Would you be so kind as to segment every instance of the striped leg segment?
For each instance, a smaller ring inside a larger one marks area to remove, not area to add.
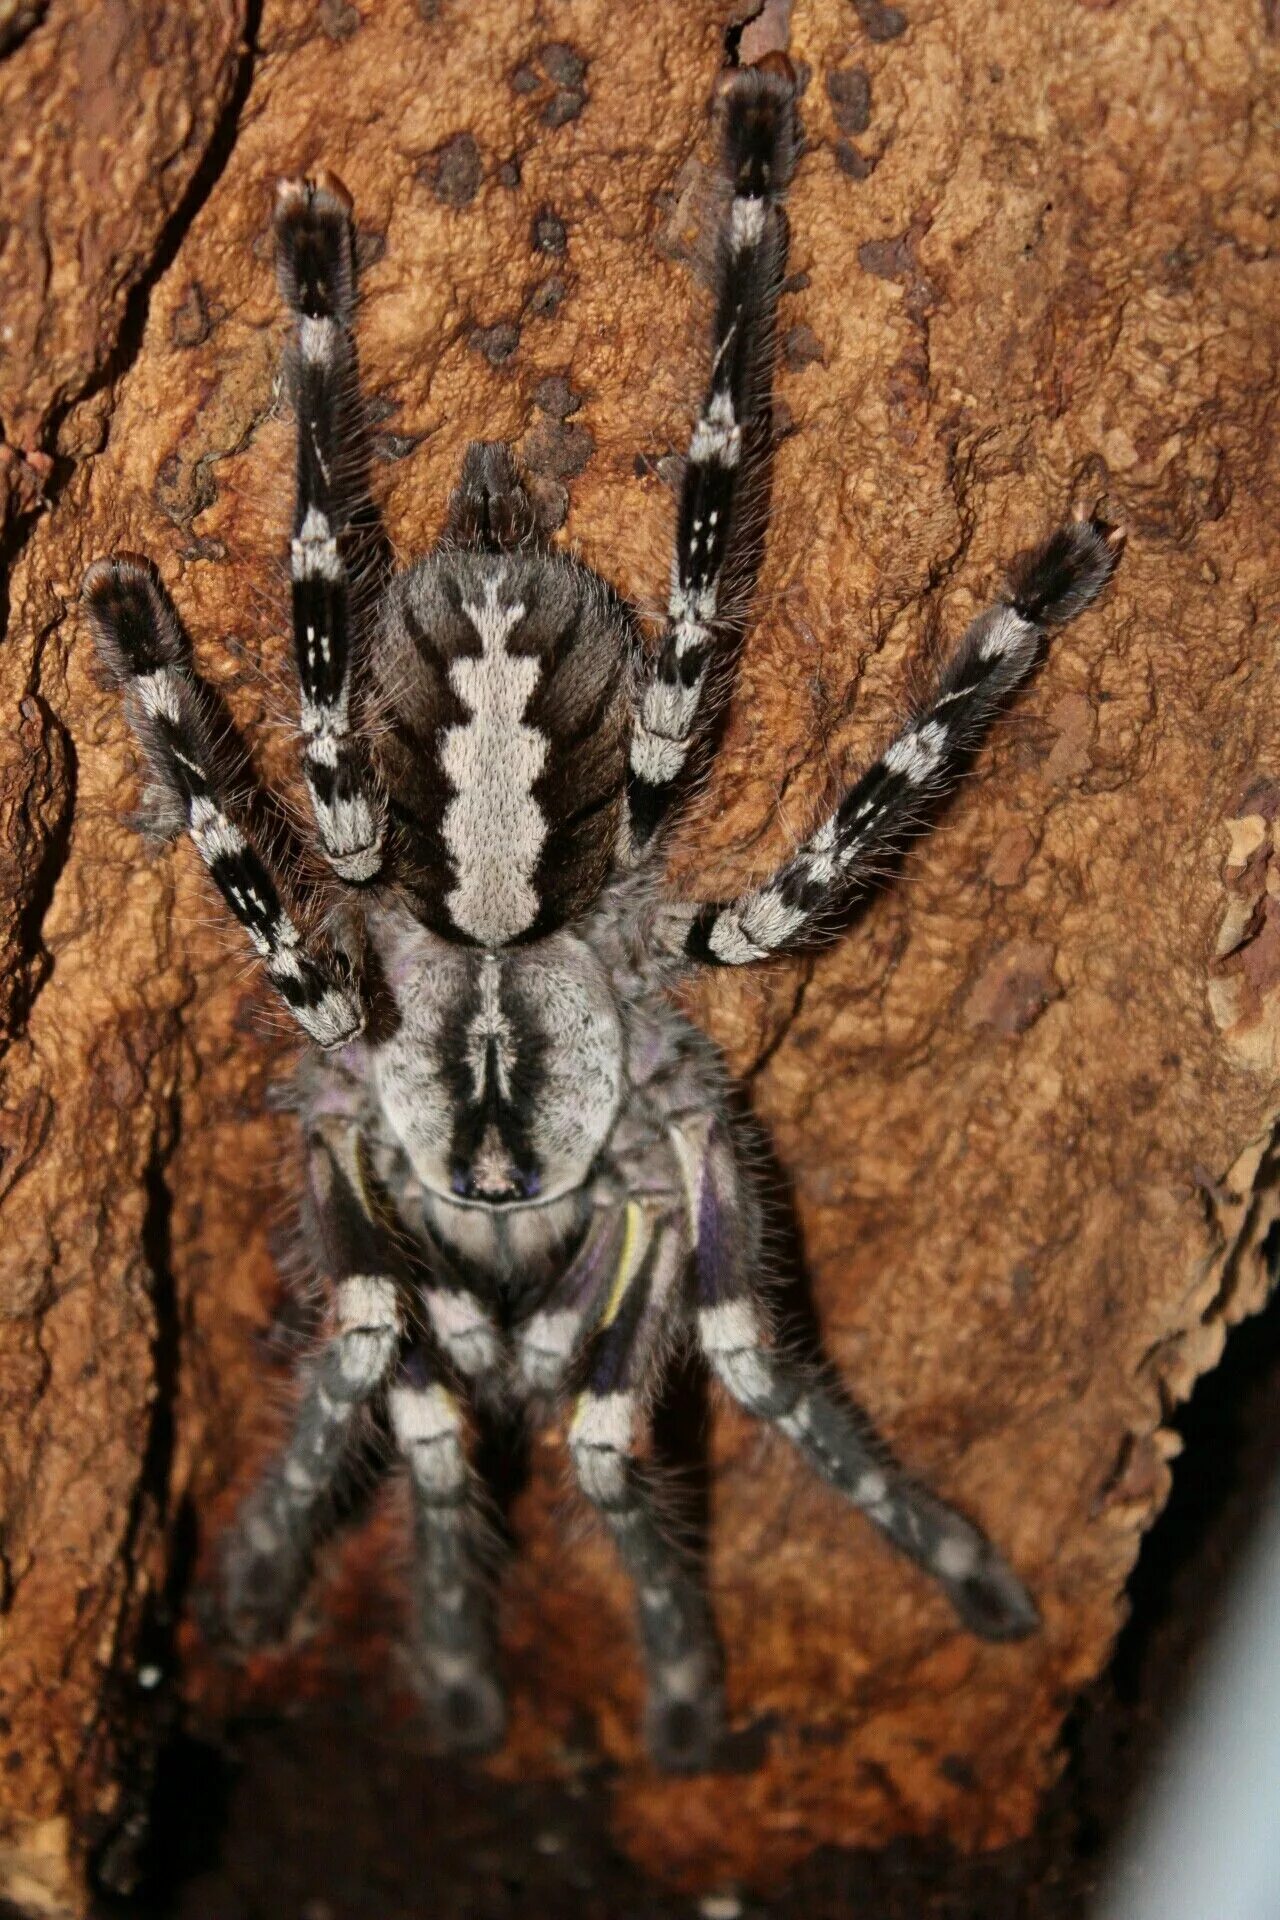
[[[640,692],[631,745],[628,787],[632,844],[637,853],[647,843],[673,803],[698,724],[707,679],[723,629],[725,571],[731,560],[734,525],[741,497],[743,469],[767,420],[775,312],[787,247],[783,199],[792,168],[796,139],[791,76],[747,67],[729,75],[723,96],[724,168],[733,193],[719,247],[712,369],[709,386],[690,444],[679,507],[667,627]]]
[[[921,712],[843,798],[833,814],[768,881],[729,903],[703,905],[693,912],[683,944],[689,957],[708,964],[743,965],[820,937],[923,826],[939,800],[954,787],[997,714],[1038,663],[1047,629],[1070,621],[1099,595],[1115,569],[1122,539],[1103,522],[1080,520],[1057,530],[1012,577],[1006,599],[976,619],[941,674]]]
[[[892,1466],[848,1405],[773,1349],[737,1251],[738,1182],[727,1144],[713,1127],[707,1151],[691,1187],[691,1207],[698,1224],[695,1260],[698,1336],[711,1369],[740,1405],[785,1433],[819,1475],[838,1490],[942,1587],[961,1620],[971,1631],[991,1640],[1017,1639],[1034,1630],[1039,1618],[1026,1590],[979,1530],[939,1499],[915,1485]]]
[[[431,1377],[422,1353],[415,1351],[390,1396],[391,1423],[397,1446],[409,1466],[414,1512],[413,1593],[416,1677],[440,1740],[452,1751],[486,1751],[500,1743],[505,1725],[505,1702],[497,1677],[489,1597],[478,1574],[478,1522],[472,1474],[465,1452],[462,1412],[452,1392]]]
[[[354,241],[347,192],[330,176],[280,183],[275,218],[278,281],[296,324],[289,365],[297,418],[296,501],[291,551],[295,656],[300,685],[304,772],[325,854],[338,876],[354,884],[372,880],[382,866],[385,809],[363,741],[353,724],[354,672],[352,589],[348,563],[354,518],[365,503],[356,365],[351,329],[355,295]]]
[[[220,1546],[220,1581],[211,1619],[220,1636],[241,1647],[256,1647],[282,1637],[312,1573],[314,1554],[334,1524],[335,1495],[366,1409],[384,1387],[394,1367],[401,1340],[401,1316],[397,1287],[383,1260],[378,1236],[345,1172],[328,1147],[317,1140],[310,1151],[309,1182],[314,1222],[334,1284],[333,1334],[310,1369],[286,1445],[245,1500]]]
[[[461,1375],[479,1384],[496,1384],[504,1358],[501,1329],[483,1299],[451,1271],[437,1267],[421,1292],[431,1329],[441,1349]]]
[[[637,1416],[663,1326],[670,1321],[673,1289],[679,1284],[686,1257],[686,1238],[635,1201],[627,1205],[624,1234],[613,1286],[593,1352],[587,1384],[576,1405],[568,1442],[582,1491],[602,1515],[636,1591],[639,1628],[647,1675],[646,1735],[655,1763],[674,1771],[696,1771],[711,1763],[723,1722],[721,1659],[707,1602],[682,1555],[664,1533],[634,1451]]]
[[[173,607],[149,564],[128,556],[96,562],[86,574],[83,591],[99,653],[124,691],[126,712],[147,758],[153,784],[147,800],[158,822],[169,832],[186,829],[228,906],[249,935],[271,981],[302,1028],[323,1048],[340,1047],[360,1033],[365,1019],[345,962],[298,927],[262,854],[233,816],[230,795],[239,775],[207,691],[194,672],[189,645]]]
[[[529,1317],[514,1330],[514,1354],[518,1383],[528,1394],[552,1394],[561,1387],[571,1366],[617,1285],[627,1286],[627,1264],[634,1261],[637,1235],[633,1232],[628,1241],[629,1214],[613,1207],[597,1211],[572,1262]]]

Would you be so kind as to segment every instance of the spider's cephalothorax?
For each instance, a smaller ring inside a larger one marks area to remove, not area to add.
[[[344,904],[326,920],[301,914],[262,849],[253,796],[169,599],[148,564],[122,556],[93,566],[84,586],[94,632],[146,753],[152,824],[189,835],[313,1048],[294,1082],[308,1165],[304,1212],[312,1263],[328,1284],[328,1336],[303,1371],[291,1433],[222,1544],[217,1617],[233,1641],[253,1645],[284,1632],[336,1509],[333,1494],[376,1402],[408,1467],[415,1513],[415,1668],[444,1733],[458,1744],[490,1744],[504,1724],[484,1591],[476,1570],[476,1500],[464,1445],[468,1395],[546,1402],[571,1391],[570,1450],[582,1489],[603,1515],[636,1587],[653,1753],[670,1766],[704,1765],[713,1754],[720,1713],[720,1662],[705,1598],[657,1517],[638,1457],[638,1420],[664,1354],[690,1331],[728,1393],[790,1438],[814,1468],[940,1584],[968,1627],[993,1639],[1027,1633],[1037,1617],[1025,1591],[978,1529],[898,1471],[836,1390],[773,1344],[761,1296],[759,1207],[715,1050],[671,1005],[670,988],[690,966],[748,964],[826,935],[955,782],[995,714],[1040,659],[1046,632],[1086,608],[1112,573],[1120,543],[1099,521],[1068,523],[1018,569],[1006,595],[972,624],[913,718],[779,870],[734,900],[687,903],[664,896],[660,833],[707,727],[707,693],[730,650],[723,585],[743,546],[742,478],[768,443],[768,360],[786,245],[782,204],[796,149],[792,77],[782,64],[730,73],[722,88],[725,183],[711,375],[688,448],[665,631],[646,655],[630,610],[596,574],[542,541],[508,452],[490,444],[470,448],[442,540],[379,596],[354,591],[351,561],[369,517],[354,455],[353,245],[347,196],[329,177],[282,187],[276,216],[280,283],[296,323],[289,361],[299,432],[292,568],[303,765],[321,848]]]

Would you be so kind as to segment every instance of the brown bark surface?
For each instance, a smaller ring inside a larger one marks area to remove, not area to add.
[[[537,1439],[503,1606],[514,1724],[497,1776],[563,1774],[597,1741],[615,1765],[614,1831],[650,1873],[687,1886],[772,1878],[815,1846],[938,1831],[964,1847],[999,1844],[1028,1829],[1072,1695],[1106,1660],[1140,1534],[1168,1490],[1166,1413],[1263,1293],[1260,1243],[1277,1211],[1271,1142],[1280,1100],[1280,703],[1274,662],[1277,276],[1267,219],[1278,185],[1262,107],[1275,77],[1274,19],[1258,0],[1190,11],[1154,0],[797,1],[788,24],[809,144],[793,191],[771,541],[721,761],[672,858],[681,885],[718,892],[764,869],[879,740],[934,630],[954,635],[997,585],[1001,563],[1079,502],[1127,526],[1130,547],[1106,604],[1068,631],[945,821],[847,937],[817,959],[700,987],[695,1009],[744,1075],[793,1197],[805,1275],[832,1357],[901,1455],[989,1527],[1041,1602],[1044,1633],[1003,1650],[961,1636],[940,1600],[785,1452],[718,1405],[710,1425],[710,1571],[749,1768],[673,1784],[644,1765],[627,1598],[602,1541],[576,1523],[558,1429]],[[710,88],[739,5],[427,0],[51,4],[0,15],[0,447],[10,599],[0,667],[0,920],[5,1018],[0,1254],[0,1894],[40,1911],[78,1911],[87,1849],[121,1822],[171,1685],[205,1716],[316,1692],[345,1675],[414,1742],[391,1662],[401,1551],[391,1510],[340,1554],[305,1645],[228,1678],[186,1628],[177,1678],[147,1670],[192,1523],[205,1539],[267,1437],[281,1377],[268,1333],[280,1294],[269,1247],[290,1136],[263,1096],[288,1047],[188,853],[149,856],[123,823],[136,788],[122,717],[93,674],[75,598],[87,562],[117,547],[152,553],[266,773],[292,792],[285,573],[291,430],[273,383],[282,338],[266,229],[274,178],[326,162],[354,192],[365,264],[359,336],[389,533],[405,556],[431,541],[468,438],[512,439],[581,553],[647,607],[661,601],[672,508],[664,460],[683,446],[702,371],[706,296],[696,271]]]

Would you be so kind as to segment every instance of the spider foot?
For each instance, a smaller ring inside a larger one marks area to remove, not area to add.
[[[645,1741],[653,1764],[668,1774],[703,1774],[715,1766],[726,1734],[722,1684],[718,1672],[705,1675],[691,1687],[686,1673],[678,1692],[666,1692],[660,1683],[652,1684],[645,1708]]]
[[[722,1690],[717,1682],[698,1694],[673,1696],[657,1693],[651,1694],[646,1707],[645,1722],[646,1745],[655,1766],[668,1773],[691,1774],[708,1771],[714,1767],[724,1736],[724,1707]]]
[[[1101,520],[1081,517],[1061,527],[1013,568],[1011,575],[1011,603],[1018,614],[1036,626],[1063,625],[1084,610],[1098,597],[1115,570],[1124,547],[1124,531]]]
[[[959,1618],[969,1631],[991,1642],[1013,1641],[1027,1637],[1039,1629],[1040,1615],[1027,1589],[989,1543],[975,1533],[970,1546],[972,1563],[968,1570],[950,1575],[935,1565],[934,1570]]]
[[[350,195],[335,175],[320,169],[313,177],[282,179],[277,186],[274,220],[277,274],[282,296],[291,310],[307,319],[349,321],[353,307],[355,284]]]
[[[782,194],[793,172],[797,143],[794,106],[796,91],[795,73],[784,55],[756,65],[732,69],[722,75],[718,88],[724,114],[724,167],[736,195],[759,199]]]
[[[229,1654],[250,1654],[281,1644],[287,1637],[308,1582],[309,1569],[265,1551],[254,1551],[233,1536],[224,1546],[217,1574],[196,1595],[195,1612],[201,1630],[209,1644]]]
[[[505,1695],[500,1683],[492,1673],[476,1667],[463,1668],[452,1663],[418,1671],[416,1683],[435,1742],[441,1751],[456,1755],[484,1755],[499,1749],[505,1737],[507,1714]]]

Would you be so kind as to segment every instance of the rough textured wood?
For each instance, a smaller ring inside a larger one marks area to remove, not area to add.
[[[1071,1695],[1105,1660],[1140,1533],[1168,1487],[1162,1415],[1261,1295],[1280,1076],[1280,725],[1273,651],[1277,279],[1266,216],[1277,186],[1261,110],[1276,43],[1263,5],[1233,0],[1188,22],[1159,2],[797,1],[788,22],[810,144],[793,195],[772,540],[721,765],[674,857],[682,882],[719,889],[761,869],[812,817],[834,772],[871,751],[931,630],[954,633],[995,584],[1000,562],[1079,500],[1127,524],[1131,545],[1107,606],[1070,631],[945,823],[846,940],[814,962],[700,989],[696,1008],[745,1074],[792,1193],[811,1297],[835,1359],[901,1453],[990,1526],[1042,1601],[1045,1633],[1021,1648],[984,1649],[956,1634],[940,1602],[785,1454],[718,1407],[711,1427],[711,1574],[752,1771],[672,1785],[643,1765],[627,1605],[604,1546],[570,1517],[559,1433],[538,1441],[504,1608],[516,1717],[499,1776],[572,1768],[588,1717],[615,1767],[615,1831],[651,1873],[690,1886],[772,1877],[815,1845],[938,1830],[965,1846],[1001,1843],[1029,1826]],[[363,236],[362,367],[381,408],[379,468],[389,530],[404,553],[430,539],[468,437],[511,437],[581,550],[648,606],[662,595],[671,506],[662,461],[682,445],[700,372],[705,299],[696,275],[706,104],[735,6],[648,0],[642,29],[616,4],[266,1],[241,68],[245,9],[51,3],[3,63],[0,392],[10,576],[0,800],[8,1048],[4,1097],[0,1891],[36,1909],[76,1910],[87,1849],[129,1810],[113,1779],[138,1772],[151,1710],[136,1684],[139,1633],[162,1633],[166,1577],[193,1520],[206,1536],[266,1435],[275,1282],[268,1244],[289,1137],[263,1096],[285,1047],[189,859],[148,860],[120,822],[134,788],[121,718],[90,672],[74,591],[90,558],[122,545],[156,555],[216,680],[282,786],[293,782],[284,675],[289,431],[272,383],[281,338],[265,231],[273,178],[324,159],[354,190]],[[186,1630],[180,1684],[204,1715],[354,1680],[383,1712],[396,1599],[394,1515],[349,1547],[305,1647],[227,1679]]]

